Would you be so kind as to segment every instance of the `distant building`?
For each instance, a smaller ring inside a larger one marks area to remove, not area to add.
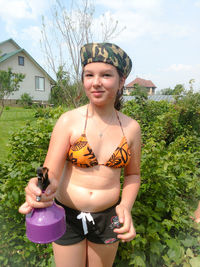
[[[24,80],[20,83],[20,87],[19,91],[14,92],[14,94],[10,95],[9,99],[10,103],[15,103],[19,99],[20,99],[22,94],[27,93],[32,97],[34,101],[39,102],[47,102],[49,98],[52,86],[55,82],[47,72],[34,60],[26,50],[22,48],[12,39],[5,40],[7,41],[0,42],[0,70],[4,70],[7,71],[10,67],[13,72],[25,74]]]
[[[137,84],[140,86],[147,88],[149,96],[150,95],[154,95],[155,93],[156,86],[154,84],[151,80],[147,80],[137,77],[137,78],[133,80],[133,81],[126,85],[125,86],[125,93],[126,95],[130,95],[130,94],[134,89],[134,85]]]
[[[160,95],[154,94],[156,95],[148,95],[148,100],[151,101],[166,101],[172,103],[176,102],[175,101],[175,95]],[[123,97],[123,101],[125,102],[130,101],[136,98],[134,97],[136,96],[124,95]]]

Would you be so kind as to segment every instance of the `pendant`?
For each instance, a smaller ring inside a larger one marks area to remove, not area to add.
[[[102,138],[103,134],[101,133],[99,133],[99,137]]]

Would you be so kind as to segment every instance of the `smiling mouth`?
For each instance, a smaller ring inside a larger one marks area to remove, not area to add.
[[[102,96],[104,92],[105,91],[92,91],[91,93],[94,97],[98,98]]]
[[[103,93],[105,91],[93,91],[90,93]]]

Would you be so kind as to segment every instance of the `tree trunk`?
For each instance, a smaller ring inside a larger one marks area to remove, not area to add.
[[[1,99],[1,103],[0,116],[0,118],[2,114],[4,109],[5,104],[4,103],[4,99]]]

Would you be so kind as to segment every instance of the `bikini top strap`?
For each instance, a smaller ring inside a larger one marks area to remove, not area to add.
[[[119,118],[119,116],[117,110],[116,111],[117,118],[118,120],[123,134],[123,136],[125,136],[121,122]]]
[[[86,116],[84,130],[84,135],[86,133],[86,129],[88,116],[88,104],[87,107]]]

